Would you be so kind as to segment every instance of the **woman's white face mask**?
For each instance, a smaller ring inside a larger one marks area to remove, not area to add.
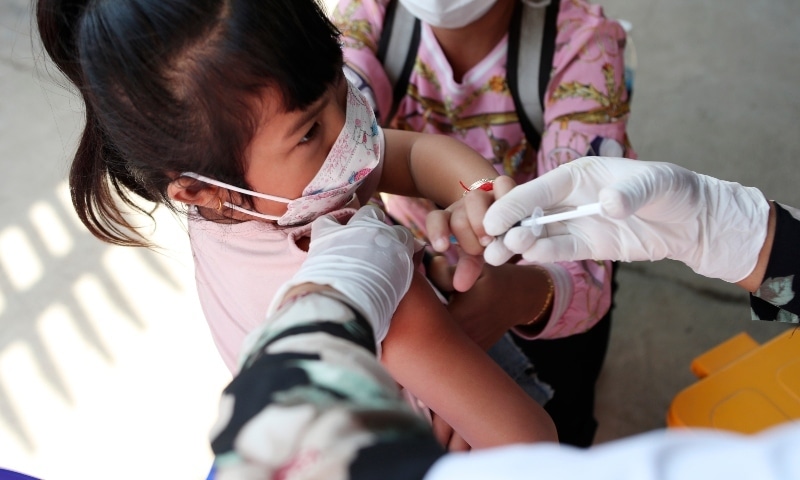
[[[477,20],[482,16],[495,4],[497,0],[400,0],[400,2],[412,15],[431,26],[445,28],[461,28]]]
[[[321,168],[311,182],[304,190],[301,197],[290,199],[239,188],[192,172],[183,172],[181,175],[230,190],[264,199],[287,204],[287,211],[281,216],[269,215],[247,209],[226,201],[224,206],[255,217],[275,221],[282,226],[294,225],[308,222],[322,215],[344,206],[354,199],[356,190],[379,163],[381,156],[381,141],[382,135],[373,112],[367,100],[356,87],[348,82],[348,88],[345,124]]]

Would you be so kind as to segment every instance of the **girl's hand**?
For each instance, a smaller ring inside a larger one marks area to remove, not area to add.
[[[483,251],[495,238],[486,234],[483,224],[485,214],[491,204],[517,185],[510,177],[501,176],[494,179],[493,191],[472,190],[444,210],[434,210],[427,216],[426,223],[428,236],[435,251],[444,252],[450,248],[452,240],[458,244],[459,258],[453,277],[453,286],[456,291],[462,292],[470,289],[480,275],[483,264]]]

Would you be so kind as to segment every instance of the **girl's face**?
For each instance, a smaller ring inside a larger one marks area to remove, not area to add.
[[[252,189],[258,192],[290,199],[298,198],[320,169],[344,125],[346,117],[347,83],[342,76],[320,99],[303,111],[284,112],[280,102],[269,101],[262,116],[262,121],[245,153],[245,179]],[[252,196],[254,210],[266,214],[280,216],[286,211],[286,204]],[[279,98],[274,89],[268,89],[266,93],[270,99]],[[253,220],[245,215],[240,220]]]

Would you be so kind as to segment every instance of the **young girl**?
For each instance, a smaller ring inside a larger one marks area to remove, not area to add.
[[[427,198],[454,211],[454,219],[466,220],[466,227],[453,227],[459,241],[476,242],[469,223],[480,218],[485,208],[466,212],[463,203],[485,207],[491,195],[481,192],[497,174],[482,158],[456,141],[443,137],[379,129],[366,100],[344,79],[338,33],[314,0],[132,0],[98,1],[38,0],[37,20],[44,47],[56,64],[78,88],[86,105],[86,125],[69,175],[74,207],[86,227],[101,240],[122,245],[147,245],[118,203],[144,213],[133,195],[171,207],[173,201],[189,205],[189,227],[200,299],[217,346],[232,370],[244,336],[265,320],[265,313],[278,287],[291,277],[305,258],[312,219],[330,212],[342,220],[377,190]],[[454,324],[424,278],[417,276],[397,310],[389,332],[374,332],[383,345],[382,361],[394,378],[454,428],[474,448],[556,438],[553,426],[547,415]],[[462,201],[462,183],[478,190]]]

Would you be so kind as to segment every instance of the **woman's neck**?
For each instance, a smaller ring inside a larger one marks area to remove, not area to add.
[[[466,26],[456,29],[447,29],[431,26],[433,32],[452,69],[455,82],[460,82],[465,74],[489,54],[506,34],[508,31],[516,0],[498,0],[481,18]]]

